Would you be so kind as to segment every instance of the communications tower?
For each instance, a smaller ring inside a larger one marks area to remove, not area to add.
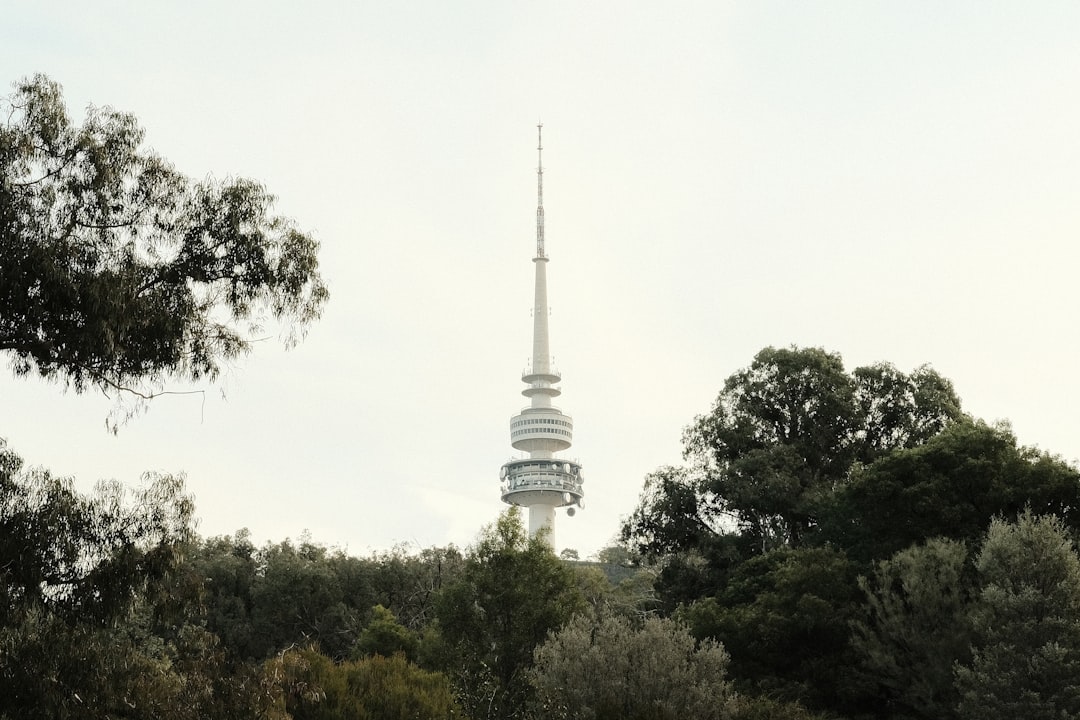
[[[531,537],[544,527],[554,529],[555,508],[569,507],[567,514],[571,516],[583,505],[583,476],[581,464],[556,457],[556,453],[572,447],[573,419],[552,405],[552,399],[562,393],[557,386],[561,377],[550,356],[548,326],[549,310],[547,302],[546,269],[548,258],[545,253],[542,153],[542,124],[538,124],[538,180],[537,237],[533,317],[533,341],[531,362],[522,374],[522,381],[528,385],[521,393],[530,399],[530,404],[510,420],[511,443],[514,448],[528,453],[528,458],[514,459],[503,465],[501,471],[502,500],[507,503],[529,508],[529,532]]]

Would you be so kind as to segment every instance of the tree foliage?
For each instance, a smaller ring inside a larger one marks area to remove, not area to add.
[[[370,577],[373,570],[368,563],[306,540],[296,544],[288,540],[255,549],[244,531],[232,538],[222,537],[206,539],[193,549],[189,562],[204,584],[205,622],[237,659],[262,661],[293,645],[319,644],[321,650],[337,660],[348,657],[368,617],[375,598]]]
[[[410,663],[401,654],[390,657],[376,656],[338,663],[311,649],[289,651],[270,663],[282,680],[280,684],[285,690],[278,694],[277,707],[289,720],[337,720],[341,718],[352,720],[453,720],[464,717],[453,698],[451,686],[444,675],[424,670]]]
[[[976,562],[981,588],[978,603],[971,614],[976,634],[971,663],[957,667],[956,680],[961,693],[960,717],[993,720],[1021,717],[1036,720],[1080,717],[1080,560],[1060,519],[1052,516],[1039,517],[1026,510],[1013,524],[997,518],[991,524]]]
[[[59,379],[78,390],[94,387],[153,395],[168,376],[191,380],[216,377],[223,362],[246,352],[268,318],[286,321],[297,332],[319,316],[328,293],[318,271],[317,242],[271,211],[273,196],[251,179],[191,182],[158,155],[141,147],[145,133],[131,114],[92,106],[82,126],[70,120],[59,85],[41,74],[16,84],[14,92],[0,103],[4,121],[0,128],[0,348],[14,359],[15,372]]]
[[[459,574],[464,561],[457,548],[429,548],[410,554],[402,548],[362,558],[304,539],[297,543],[287,540],[255,548],[244,530],[231,537],[213,537],[195,543],[187,560],[204,583],[205,624],[237,658],[262,661],[291,646],[317,643],[320,650],[336,660],[377,652],[389,656],[388,646],[375,640],[373,633],[402,630],[412,640],[399,647],[415,660],[419,636],[434,623],[434,606],[441,587]]]
[[[0,619],[10,622],[31,611],[58,617],[64,621],[106,624],[127,613],[141,593],[152,590],[173,571],[179,558],[178,549],[190,538],[193,503],[183,492],[183,476],[146,474],[143,487],[131,493],[117,482],[101,482],[92,497],[79,495],[70,478],[59,478],[40,468],[24,469],[22,460],[0,440]]]
[[[352,655],[356,658],[378,655],[389,657],[399,654],[412,661],[416,659],[419,642],[417,634],[399,624],[392,612],[378,604],[372,611],[372,619],[362,631],[353,648]]]
[[[581,615],[550,636],[535,652],[535,666],[530,676],[537,689],[538,715],[544,717],[589,720],[726,720],[732,716],[734,695],[726,674],[729,659],[721,645],[709,640],[697,642],[684,626],[671,619],[648,618],[638,625],[616,615],[604,614],[597,618]]]
[[[822,491],[844,475],[855,453],[849,440],[858,426],[854,383],[845,372],[839,356],[819,349],[765,349],[758,353],[751,365],[728,378],[710,414],[697,418],[684,434],[688,453],[695,455],[706,469],[705,487],[735,513],[744,527],[767,544],[776,540],[798,545],[814,521],[814,503]]]
[[[1005,424],[991,425],[963,415],[951,383],[926,366],[906,374],[883,362],[846,372],[839,356],[817,348],[762,349],[750,366],[728,377],[711,411],[695,419],[684,433],[687,468],[662,468],[648,477],[638,507],[623,523],[621,541],[655,572],[661,611],[680,613],[698,638],[717,638],[732,655],[731,678],[753,703],[742,706],[749,718],[760,712],[803,712],[796,707],[765,709],[770,702],[798,701],[813,710],[862,718],[1037,717],[1072,717],[1075,689],[1066,678],[1078,676],[1071,629],[1045,622],[1032,591],[1000,590],[1000,583],[975,587],[964,546],[974,547],[995,517],[1013,517],[1027,506],[1031,517],[1055,516],[1060,529],[1080,534],[1080,471],[1056,456],[1020,445]],[[1028,625],[1008,620],[1003,607],[1026,606]],[[1026,577],[1019,569],[1004,572],[1015,583]]]
[[[768,348],[758,352],[750,366],[728,377],[710,413],[697,417],[684,433],[685,452],[694,470],[665,469],[649,480],[641,505],[624,527],[623,537],[648,553],[702,545],[728,517],[734,520],[741,535],[753,539],[760,551],[781,545],[798,547],[809,542],[817,530],[822,507],[834,489],[845,480],[854,463],[867,463],[895,449],[920,445],[962,415],[950,382],[924,365],[908,375],[885,363],[858,368],[848,375],[839,356],[817,348]]]
[[[417,552],[409,552],[404,545],[372,556],[373,568],[371,579],[377,603],[390,610],[401,624],[413,632],[418,632],[432,624],[436,618],[436,603],[441,590],[455,581],[463,571],[465,560],[460,550],[453,545],[442,548],[425,548]]]
[[[621,531],[621,539],[639,555],[652,560],[677,552],[693,549],[702,550],[709,540],[722,531],[721,522],[724,517],[724,504],[704,484],[700,476],[688,468],[664,466],[646,476],[638,505],[629,518],[624,521]]]
[[[898,449],[916,447],[927,442],[955,421],[962,418],[960,403],[951,382],[926,365],[918,367],[910,374],[903,373],[889,363],[878,363],[853,370],[852,375],[855,385],[856,417],[860,420],[853,439],[859,461],[867,462]]]
[[[732,656],[732,675],[742,689],[818,708],[835,707],[848,695],[847,678],[837,670],[851,665],[849,642],[850,625],[859,604],[855,568],[843,554],[828,548],[779,548],[741,563],[734,571],[721,592],[687,606],[680,612],[696,637],[717,639]]]
[[[212,635],[197,626],[184,624],[174,633],[143,618],[124,618],[109,626],[64,622],[55,616],[31,611],[17,625],[0,628],[3,692],[0,696],[0,716],[14,720],[40,718],[146,718],[152,720],[199,720],[203,718],[255,718],[269,705],[255,667],[230,663]]]
[[[56,477],[43,469],[23,469],[21,459],[0,442],[0,718],[187,718],[235,716],[259,708],[260,696],[251,671],[229,663],[216,638],[198,625],[199,584],[186,570],[183,555],[192,538],[192,502],[184,493],[182,476],[148,475],[142,488],[129,492],[117,483],[101,483],[89,497],[76,492],[70,479]]]
[[[956,422],[917,448],[901,448],[854,472],[849,480],[831,498],[822,522],[825,538],[846,549],[849,554],[861,560],[880,559],[927,539],[942,536],[975,543],[995,515],[1014,516],[1026,507],[1063,517],[1071,527],[1080,529],[1080,473],[1057,457],[1021,446],[1007,427],[990,425],[977,421]]]
[[[438,626],[449,653],[445,662],[461,694],[463,706],[473,719],[521,717],[530,692],[526,674],[532,662],[534,648],[585,606],[572,571],[555,554],[543,534],[531,538],[522,524],[518,508],[511,507],[486,529],[467,554],[464,568],[459,578],[443,590],[437,601]]]
[[[867,685],[864,691],[883,715],[895,718],[918,718],[924,720],[947,720],[956,716],[957,695],[953,681],[954,665],[970,660],[971,627],[968,619],[972,589],[966,568],[968,553],[964,543],[939,538],[902,550],[889,559],[877,563],[871,577],[860,577],[859,584],[867,599],[862,614],[853,624],[852,644],[859,657],[859,667]]]

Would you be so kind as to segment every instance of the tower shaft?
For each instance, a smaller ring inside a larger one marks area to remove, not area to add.
[[[547,298],[546,273],[547,257],[538,257],[533,259],[535,264],[535,277],[533,319],[533,341],[532,368],[534,373],[545,375],[553,375],[553,366],[550,354],[549,327],[549,308]],[[543,397],[540,393],[533,396],[534,400]]]

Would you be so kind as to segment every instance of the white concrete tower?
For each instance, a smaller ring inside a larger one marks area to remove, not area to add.
[[[542,125],[538,125],[538,183],[537,240],[533,318],[533,343],[531,363],[523,372],[522,379],[528,387],[521,392],[530,399],[530,405],[510,419],[511,443],[516,450],[528,452],[528,458],[512,460],[503,465],[501,472],[502,501],[529,508],[529,534],[534,535],[542,528],[547,527],[554,531],[555,508],[568,506],[583,506],[583,473],[579,463],[558,458],[555,454],[571,447],[573,424],[571,418],[552,405],[552,399],[562,392],[556,386],[562,379],[552,360],[549,347],[546,269],[548,258],[545,254],[542,153]],[[567,514],[572,516],[576,510],[570,507]]]

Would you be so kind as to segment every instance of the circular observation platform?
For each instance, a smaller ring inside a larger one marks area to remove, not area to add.
[[[511,461],[503,465],[501,472],[502,500],[508,504],[526,506],[542,504],[562,507],[575,505],[582,506],[584,479],[581,464],[556,458],[539,459],[531,458]]]

